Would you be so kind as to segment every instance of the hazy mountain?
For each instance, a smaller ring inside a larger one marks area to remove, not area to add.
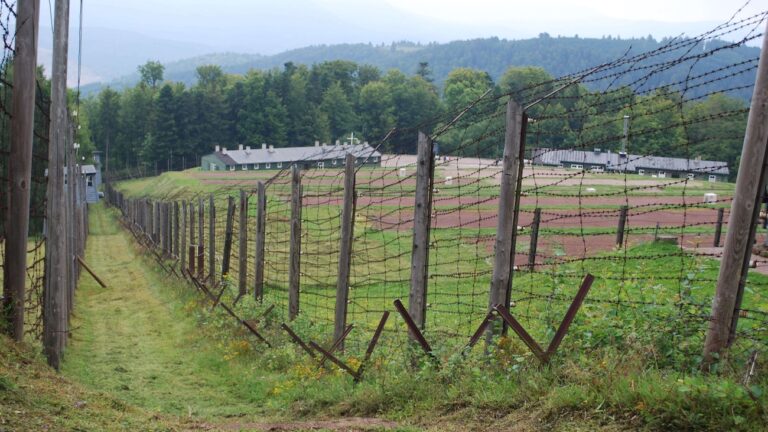
[[[458,41],[443,44],[433,43],[425,45],[407,42],[393,43],[388,45],[356,44],[321,45],[292,50],[269,56],[224,53],[199,56],[166,64],[165,80],[194,84],[195,78],[195,68],[202,64],[219,64],[227,73],[244,74],[250,69],[282,68],[286,62],[309,65],[325,61],[341,59],[363,64],[371,64],[384,71],[394,68],[412,75],[420,62],[429,62],[436,83],[440,85],[452,69],[459,67],[468,67],[487,71],[496,81],[509,66],[541,66],[554,76],[560,76],[575,72],[628,55],[636,54],[656,49],[664,43],[649,37],[633,39],[604,38],[552,37],[543,32],[539,37],[521,40],[508,40],[493,38]],[[719,65],[757,57],[760,49],[753,47],[740,47],[703,60],[696,65],[697,69],[705,70],[714,69]],[[687,71],[672,68],[653,77],[653,82],[647,85],[673,82],[684,78]],[[110,86],[118,88],[135,84],[139,76],[135,73],[116,81],[110,82]],[[752,78],[746,75],[733,78],[751,85]],[[88,93],[98,90],[102,85],[92,85],[85,89]],[[745,90],[741,97],[749,98],[749,90]],[[716,41],[709,43],[725,43]]]
[[[138,65],[144,64],[148,60],[156,60],[166,63],[216,51],[209,46],[194,43],[151,37],[135,32],[95,27],[90,27],[83,30],[83,45],[81,83],[108,82],[135,71]],[[50,27],[41,27],[39,35],[38,63],[44,66],[49,76],[52,56],[52,31]],[[74,26],[70,31],[68,74],[68,83],[70,87],[76,86],[77,80],[78,46],[78,30]]]

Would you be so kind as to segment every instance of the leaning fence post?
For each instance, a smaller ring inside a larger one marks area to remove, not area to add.
[[[529,246],[528,266],[531,271],[535,270],[535,260],[537,252],[537,247],[539,231],[540,224],[541,218],[541,208],[535,208],[534,213],[533,221],[531,226],[531,230]]]
[[[425,329],[427,297],[429,247],[434,167],[434,161],[432,139],[425,134],[419,131],[418,140],[418,149],[416,173],[416,183],[414,213],[414,224],[413,233],[409,303],[409,314],[420,329]]]
[[[257,209],[256,238],[255,265],[255,275],[254,296],[257,301],[262,301],[264,292],[264,264],[265,260],[266,208],[266,192],[264,183],[259,180],[258,184]]]
[[[522,107],[512,99],[507,102],[506,115],[506,124],[502,172],[500,188],[499,207],[493,271],[489,299],[489,311],[500,305],[506,308],[509,306],[511,286],[513,277],[513,268],[515,253],[517,200],[519,184],[523,162],[523,149],[524,113]],[[489,338],[493,333],[493,328],[489,328]],[[507,325],[502,325],[504,332]]]
[[[620,248],[624,243],[625,229],[626,219],[627,221],[628,206],[624,205],[625,206],[621,206],[620,211],[619,219],[617,228],[616,241],[616,246]]]
[[[226,218],[224,246],[222,260],[221,276],[223,280],[229,274],[231,254],[233,233],[234,215],[235,208],[234,199],[230,194],[227,201],[227,211]]]
[[[338,264],[338,273],[336,297],[335,314],[334,340],[340,340],[339,350],[344,351],[344,343],[342,337],[346,327],[347,310],[351,264],[352,242],[354,234],[355,188],[355,156],[348,153],[346,156],[344,190],[344,197],[342,213],[340,248]]]
[[[245,190],[240,190],[240,205],[239,222],[238,243],[239,247],[238,252],[238,271],[239,275],[238,279],[239,285],[239,295],[244,296],[247,292],[247,240],[247,233],[248,197]]]
[[[719,208],[718,211],[713,244],[714,247],[719,247],[720,245],[722,230],[724,215],[724,208]]]
[[[209,264],[209,280],[212,286],[216,286],[215,261],[215,248],[216,242],[215,237],[216,211],[213,193],[209,197],[209,218],[208,222],[209,226],[208,250]]]
[[[292,170],[291,222],[290,233],[290,256],[289,279],[289,319],[292,320],[298,315],[299,311],[300,275],[301,237],[302,192],[300,170],[297,165],[293,165]]]
[[[732,202],[728,226],[712,310],[704,348],[702,368],[707,371],[714,360],[714,356],[727,347],[736,329],[739,308],[752,247],[761,199],[765,191],[765,179],[768,156],[765,145],[768,140],[768,81],[768,55],[761,55],[759,61],[744,140],[734,197]],[[768,37],[763,37],[762,53],[768,52]]]

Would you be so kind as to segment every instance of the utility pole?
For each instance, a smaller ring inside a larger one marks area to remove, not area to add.
[[[744,261],[748,258],[754,238],[754,223],[765,185],[764,174],[767,162],[766,145],[768,141],[768,39],[764,36],[755,85],[753,92],[736,185],[724,247],[708,331],[706,336],[702,369],[708,370],[715,359],[715,355],[721,353],[727,346],[735,309],[738,305],[740,279],[744,278],[747,270]]]
[[[6,299],[6,306],[10,306],[10,322],[11,333],[16,341],[22,341],[24,334],[24,313],[30,197],[35,100],[36,63],[39,22],[39,0],[19,0],[17,4],[15,52],[13,63],[12,115],[9,160],[9,193],[10,203],[6,222],[5,281],[4,291]],[[12,224],[13,229],[9,229],[8,224]]]
[[[71,257],[67,255],[67,231],[62,228],[66,226],[66,191],[64,171],[68,128],[67,91],[66,87],[69,19],[69,0],[57,0],[55,4],[53,55],[51,85],[51,113],[47,197],[48,237],[46,243],[46,287],[44,295],[43,315],[44,332],[43,339],[44,349],[49,365],[58,370],[60,366],[64,344],[68,333],[66,326],[67,284],[68,279],[67,270]],[[69,172],[71,185],[74,173]]]

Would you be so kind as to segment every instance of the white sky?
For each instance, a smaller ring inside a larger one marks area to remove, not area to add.
[[[209,45],[218,49],[255,52],[268,54],[317,43],[360,42],[386,43],[395,40],[409,40],[427,42],[494,36],[511,39],[534,37],[543,31],[555,35],[594,37],[609,35],[627,37],[652,35],[658,38],[682,34],[695,35],[725,21],[743,4],[742,0],[479,0],[142,0],[85,0],[85,25],[133,31],[159,37]],[[740,16],[748,16],[768,8],[768,0],[753,0]],[[74,22],[77,9],[76,0],[72,4]]]
[[[733,14],[743,2],[723,0],[645,0],[641,2],[622,0],[558,0],[520,1],[488,0],[458,1],[424,0],[386,0],[386,2],[401,10],[458,23],[495,23],[521,16],[530,17],[536,20],[570,21],[580,17],[592,16],[633,21],[656,21],[672,23],[686,23],[702,21],[721,21]],[[760,2],[754,0],[747,10],[758,11]],[[342,0],[326,0],[325,3],[347,3]],[[593,23],[582,23],[587,27]],[[495,11],[492,15],[486,11]]]

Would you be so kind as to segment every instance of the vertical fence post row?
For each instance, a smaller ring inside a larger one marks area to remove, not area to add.
[[[713,244],[714,247],[719,247],[721,240],[722,228],[724,216],[724,208],[719,208],[718,211]]]
[[[208,245],[209,249],[208,253],[209,261],[209,281],[212,286],[216,286],[215,261],[215,251],[216,241],[215,237],[216,235],[215,231],[216,223],[216,208],[213,193],[209,197],[209,216],[208,220],[209,228],[209,232]]]
[[[432,196],[434,161],[432,139],[425,134],[419,131],[418,140],[418,146],[414,216],[409,303],[409,313],[418,327],[424,330],[426,321],[427,290],[428,278],[428,258],[431,220]]]
[[[248,197],[245,190],[240,190],[240,205],[239,222],[238,243],[239,247],[238,252],[238,268],[239,296],[243,296],[247,294],[247,238],[247,233]]]
[[[506,124],[502,171],[499,202],[499,215],[497,225],[494,262],[489,299],[489,309],[493,310],[498,305],[508,308],[513,275],[513,266],[515,254],[517,199],[519,184],[523,162],[523,147],[522,143],[524,127],[524,116],[522,107],[511,99],[507,102],[506,113]],[[492,327],[488,332],[489,338],[493,333]]]
[[[180,235],[180,247],[177,252],[178,252],[180,263],[181,274],[184,275],[184,269],[186,268],[187,246],[187,235],[186,237],[187,229],[186,230],[187,222],[187,203],[184,199],[181,204],[181,217],[179,233]]]
[[[624,244],[625,230],[626,221],[627,219],[628,207],[625,205],[621,206],[616,236],[616,246],[620,248]]]
[[[530,236],[529,247],[528,266],[531,271],[535,270],[535,260],[537,252],[537,247],[541,217],[541,208],[536,207],[534,211],[534,215],[531,227],[531,232]]]
[[[292,186],[291,205],[290,240],[290,256],[289,279],[289,319],[292,320],[298,315],[299,311],[300,273],[301,245],[302,190],[300,169],[297,165],[293,165],[291,182]]]
[[[264,292],[264,274],[265,252],[266,216],[266,192],[264,183],[260,180],[258,183],[257,208],[256,239],[255,262],[255,271],[254,296],[257,301],[262,301]]]
[[[229,195],[227,200],[226,227],[223,253],[221,274],[222,280],[229,275],[231,254],[233,233],[234,217],[235,206],[233,197]]]
[[[342,336],[346,328],[350,273],[351,267],[351,259],[354,231],[355,193],[355,156],[347,153],[345,164],[344,195],[341,225],[341,233],[338,266],[338,272],[335,313],[334,340],[340,341],[338,349],[344,351],[344,343]]]

